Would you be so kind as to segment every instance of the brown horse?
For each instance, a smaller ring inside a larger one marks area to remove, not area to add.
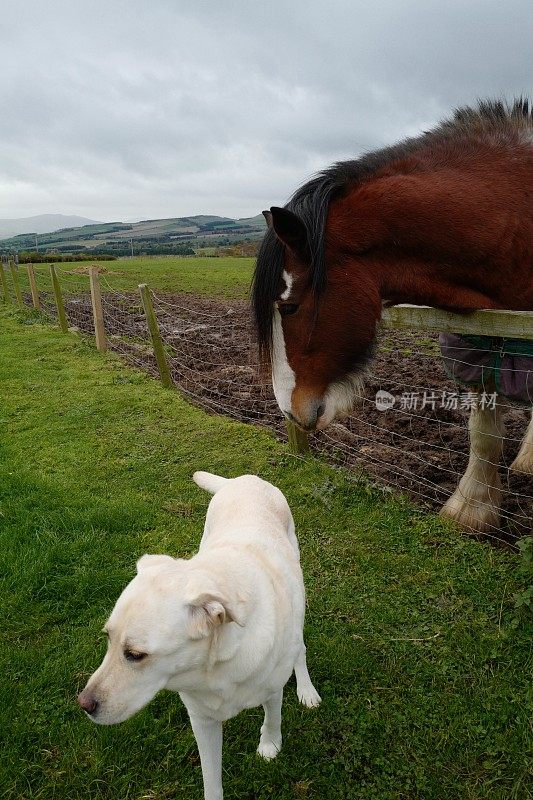
[[[259,253],[254,279],[253,302],[258,339],[263,358],[271,362],[274,393],[283,413],[305,430],[322,429],[334,419],[350,411],[360,391],[365,366],[371,355],[383,304],[407,303],[434,306],[462,313],[477,309],[533,310],[533,121],[527,100],[518,100],[511,106],[501,102],[482,102],[477,109],[463,108],[430,132],[352,161],[337,163],[300,188],[284,208],[274,207],[264,213],[269,226]],[[448,508],[448,512],[468,527],[483,530],[497,519],[478,506],[498,506],[495,489],[487,500],[486,486],[480,501],[470,484],[461,508]],[[519,455],[522,470],[533,472],[533,425]],[[480,423],[477,415],[475,424],[484,429],[498,427]],[[481,482],[481,471],[473,469]]]

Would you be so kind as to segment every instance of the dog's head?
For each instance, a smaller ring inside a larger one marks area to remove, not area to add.
[[[145,555],[137,562],[137,574],[120,596],[104,628],[108,638],[108,649],[102,664],[92,676],[78,698],[79,704],[94,722],[107,725],[124,721],[142,708],[171,681],[175,685],[182,677],[185,686],[189,676],[206,662],[212,635],[220,625],[234,621],[242,624],[239,615],[221,595],[210,577],[191,568],[191,562],[162,555]]]

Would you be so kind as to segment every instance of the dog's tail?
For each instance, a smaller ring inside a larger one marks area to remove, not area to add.
[[[205,471],[196,471],[193,475],[194,482],[201,488],[213,494],[214,494],[231,480]]]

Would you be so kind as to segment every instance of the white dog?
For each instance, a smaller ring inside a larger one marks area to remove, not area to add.
[[[294,670],[300,702],[312,708],[321,702],[308,673],[303,635],[305,596],[292,515],[284,495],[277,488],[253,475],[229,479],[198,471],[192,476],[197,484],[215,495],[210,502],[199,552],[189,560],[175,559],[165,555],[145,555],[137,562],[137,575],[121,594],[105,626],[109,641],[106,656],[79,696],[78,702],[94,722],[108,725],[126,720],[149,702],[163,688],[179,692],[189,714],[200,755],[206,800],[222,800],[222,723],[246,708],[263,705],[265,714],[257,753],[267,759],[275,757],[281,746],[281,712],[283,688]]]

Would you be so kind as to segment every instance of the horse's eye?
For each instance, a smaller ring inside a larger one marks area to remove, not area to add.
[[[147,653],[140,653],[125,649],[124,652],[124,656],[126,660],[133,662],[138,662],[142,660],[146,657]]]
[[[294,314],[298,310],[299,306],[298,304],[278,304],[278,310],[282,316],[286,316]]]

